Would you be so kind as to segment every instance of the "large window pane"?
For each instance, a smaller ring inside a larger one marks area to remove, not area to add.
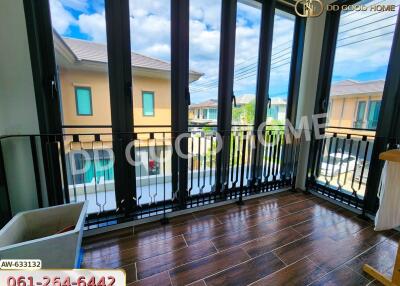
[[[294,34],[295,17],[292,15],[277,9],[275,14],[274,23],[272,54],[271,71],[270,78],[269,95],[271,99],[269,110],[267,113],[267,123],[271,125],[281,125],[285,123],[288,97],[288,93],[290,73],[290,68],[292,57],[292,50]]]
[[[190,14],[189,55],[189,61],[191,73],[190,80],[191,105],[189,108],[189,124],[201,126],[208,125],[215,126],[217,123],[217,118],[208,119],[204,114],[204,110],[211,108],[218,109],[218,99],[219,62],[220,46],[221,0],[206,0],[202,1],[194,0],[190,0]]]
[[[105,8],[103,0],[85,1],[50,0],[51,16],[53,28],[53,36],[58,74],[59,91],[61,96],[62,114],[62,120],[65,134],[79,134],[80,137],[64,136],[70,201],[89,201],[88,213],[99,213],[103,211],[115,209],[116,205],[114,187],[112,141],[111,135],[102,135],[97,137],[83,134],[102,134],[111,133],[111,116],[108,71],[108,62],[106,41]]]
[[[351,11],[341,11],[329,103],[328,124],[327,135],[319,180],[332,187],[363,198],[365,191],[365,187],[368,176],[370,162],[374,140],[375,130],[377,128],[384,85],[400,1],[365,0],[360,3],[366,6],[396,4],[396,11]],[[346,139],[346,134],[349,134],[351,139]]]
[[[236,32],[235,57],[234,82],[234,93],[236,97],[237,106],[232,109],[232,125],[250,125],[254,124],[255,106],[255,97],[257,81],[258,58],[259,50],[261,15],[261,4],[256,1],[247,1],[246,4],[239,2],[237,7]]]
[[[132,71],[133,81],[133,99],[134,131],[137,135],[135,142],[136,180],[136,201],[139,206],[172,198],[171,173],[171,113],[171,6],[170,0],[156,0],[152,1],[130,0],[130,26]]]

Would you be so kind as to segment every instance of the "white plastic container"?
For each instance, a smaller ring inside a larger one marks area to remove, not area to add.
[[[0,230],[0,259],[42,259],[42,268],[51,269],[69,269],[78,267],[80,251],[87,207],[87,202],[80,202],[18,213],[4,228]],[[61,233],[57,232],[73,225],[75,229]]]

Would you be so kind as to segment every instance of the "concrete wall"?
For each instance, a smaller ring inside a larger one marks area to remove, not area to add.
[[[0,135],[35,133],[39,133],[39,129],[32,74],[28,42],[23,4],[22,0],[8,0],[4,1],[0,1]],[[29,140],[25,139],[10,139],[2,142],[4,157],[6,168],[6,174],[12,207],[13,215],[20,211],[37,208],[37,199],[36,192]]]

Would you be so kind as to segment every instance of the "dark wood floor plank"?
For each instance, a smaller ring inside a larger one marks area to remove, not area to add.
[[[219,250],[227,249],[231,247],[237,246],[244,243],[273,233],[286,228],[290,226],[295,225],[302,222],[310,219],[314,217],[316,212],[315,210],[321,208],[321,206],[314,205],[313,207],[305,209],[304,211],[285,216],[272,221],[268,221],[262,222],[254,226],[226,235],[215,238],[212,240],[214,244],[217,248]]]
[[[245,261],[249,260],[250,258],[245,251],[239,248],[237,248],[222,252],[218,253],[214,255],[195,261],[170,270],[170,274],[171,280],[173,285],[184,285],[189,284],[196,281],[212,275]]]
[[[124,270],[126,274],[126,283],[128,284],[134,282],[138,280],[136,267],[135,263],[127,265],[118,268]]]
[[[382,273],[386,273],[392,275],[393,268],[397,252],[397,248],[392,244],[388,242],[384,242],[375,246],[369,250],[345,264],[361,275],[369,276],[363,272],[362,268],[364,264],[368,264],[376,269]]]
[[[182,249],[177,251],[172,252],[145,260],[137,262],[137,271],[138,279],[142,279],[153,275],[179,266],[202,258],[208,256],[217,252],[213,245],[210,241],[206,241]]]
[[[309,259],[305,258],[278,271],[252,284],[252,286],[263,286],[267,285],[270,286],[296,286],[307,285],[312,282],[321,277],[327,273],[322,270],[315,264],[311,261]]]
[[[114,249],[108,249],[107,254],[103,252],[105,251],[94,252],[86,254],[83,262],[85,266],[89,266],[97,268],[101,268],[110,267],[117,268],[117,267],[153,257],[186,247],[187,246],[183,236],[179,236],[173,238],[154,243],[147,244],[136,247],[129,249],[124,249],[122,250],[118,248]]]
[[[368,250],[371,246],[361,241],[355,241],[350,239],[348,240],[344,240],[340,242],[333,242],[325,247],[320,249],[309,256],[309,259],[318,265],[322,269],[327,272],[329,272],[350,260],[364,251]]]
[[[346,286],[363,286],[367,285],[370,281],[369,280],[353,271],[348,267],[344,266],[330,273],[311,284],[313,286],[331,286],[335,285]]]
[[[240,286],[244,286],[254,282],[284,267],[286,265],[280,261],[273,253],[268,253],[252,259],[246,262],[221,272],[217,274],[205,279],[206,284],[209,286],[231,285]]]
[[[310,234],[314,232],[317,228],[324,228],[328,227],[333,226],[346,220],[346,217],[341,215],[340,210],[332,210],[326,209],[325,212],[318,216],[314,219],[308,220],[296,225],[297,226],[293,226],[293,229],[299,233],[305,236]]]
[[[159,222],[138,226],[133,234],[132,227],[84,239],[83,245],[84,251],[83,268],[121,268],[126,271],[128,285],[189,285],[196,286],[219,285],[281,285],[307,285],[312,282],[316,285],[364,285],[373,280],[361,271],[363,264],[368,263],[390,276],[400,237],[400,233],[394,231],[374,232],[372,222],[359,219],[356,214],[314,196],[301,193],[287,192],[246,201],[244,206],[232,204],[193,213],[171,219],[170,224],[162,226]]]
[[[302,201],[287,205],[288,206],[282,206],[281,208],[286,211],[290,213],[294,213],[313,206],[316,204],[320,203],[324,203],[326,202],[317,197],[314,197],[310,196],[310,197],[308,200]]]
[[[203,280],[202,280],[195,282],[188,285],[189,286],[207,286]]]
[[[260,202],[255,205],[249,205],[246,201],[244,206],[238,206],[238,209],[230,209],[222,213],[216,215],[218,219],[224,223],[230,223],[236,220],[241,220],[245,219],[250,216],[257,214],[262,214],[269,211],[269,210],[274,209],[280,208],[283,210],[282,206],[284,206],[304,201],[307,199],[310,199],[310,197],[304,197],[285,195],[287,196],[281,196]]]
[[[127,286],[171,286],[170,278],[167,272],[163,272],[163,273],[152,276],[143,280],[140,280],[133,283],[127,284]]]
[[[290,228],[287,228],[271,235],[262,237],[258,239],[249,242],[241,246],[251,257],[255,257],[273,250],[284,245],[294,241],[301,237],[297,232]]]
[[[277,218],[282,217],[287,215],[287,212],[283,211],[279,209],[273,209],[266,211],[261,215],[251,216],[243,220],[237,222],[227,223],[223,224],[219,226],[207,229],[202,232],[197,232],[183,235],[189,245],[200,242],[201,241],[208,240],[225,235],[232,234],[237,232],[242,231],[248,228],[261,223],[270,221]]]
[[[287,264],[291,264],[306,257],[312,253],[324,248],[327,245],[335,243],[331,238],[323,236],[318,237],[314,237],[309,235],[284,246],[274,250],[273,253],[277,255],[281,260]]]

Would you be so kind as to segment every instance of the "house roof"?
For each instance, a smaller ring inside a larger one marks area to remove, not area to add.
[[[384,88],[385,80],[379,80],[367,81],[363,82],[351,80],[345,80],[339,82],[332,85],[331,90],[331,96],[338,96],[358,94],[377,93],[382,93]]]
[[[190,108],[194,108],[211,107],[217,107],[218,103],[218,101],[214,99],[209,99],[209,100],[195,104],[191,104],[190,107]]]
[[[209,100],[195,104],[190,105],[190,108],[202,108],[213,107],[217,107],[218,103],[218,101],[214,99],[209,99]],[[247,94],[247,95],[238,96],[236,100],[237,105],[243,105],[251,102],[255,100],[255,96],[251,94]],[[286,105],[286,100],[282,98],[278,97],[272,97],[271,100],[271,104],[274,105]]]
[[[56,50],[62,48],[70,53],[70,56],[77,62],[84,62],[105,64],[108,62],[107,47],[105,44],[88,41],[84,40],[65,37],[61,37],[57,32],[53,32],[54,38],[57,44],[55,44]],[[131,52],[131,62],[133,68],[138,68],[162,71],[171,71],[171,65],[169,62],[144,55],[135,52]],[[196,78],[196,80],[204,74],[194,71],[190,71],[190,75]]]
[[[253,94],[247,94],[243,95],[236,97],[236,102],[238,105],[242,105],[245,104],[250,103],[250,102],[255,100],[255,95]]]

